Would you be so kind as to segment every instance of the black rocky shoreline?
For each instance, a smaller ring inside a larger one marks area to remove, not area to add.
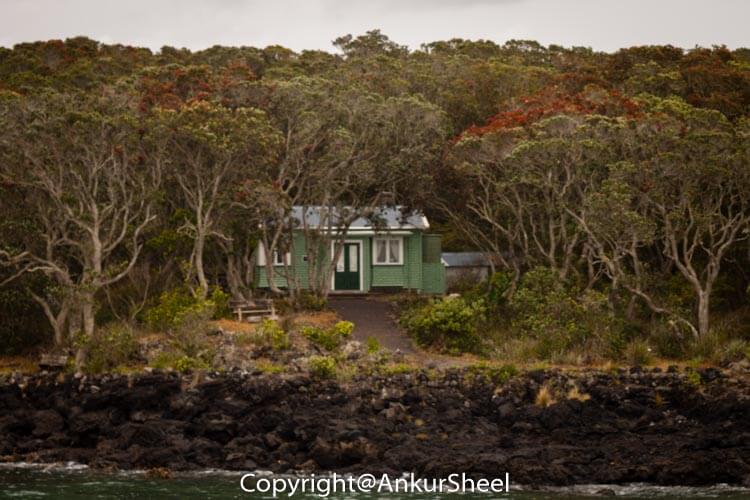
[[[387,376],[368,376],[348,381],[318,380],[302,374],[288,375],[239,372],[185,375],[158,373],[77,378],[67,375],[12,376],[0,380],[0,459],[7,462],[76,462],[107,470],[164,468],[176,471],[204,469],[269,470],[277,473],[330,471],[397,475],[411,471],[429,478],[464,472],[473,477],[501,477],[507,471],[515,484],[536,485],[611,484],[644,483],[663,485],[703,486],[721,483],[750,486],[750,377],[746,374],[708,369],[690,372],[633,369],[614,371],[531,371],[497,384],[490,376],[467,369],[439,372],[418,372]]]

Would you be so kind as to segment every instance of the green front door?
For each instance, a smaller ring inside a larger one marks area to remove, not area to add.
[[[334,290],[360,290],[360,276],[361,268],[359,256],[360,256],[360,243],[345,243],[336,267],[334,281]]]

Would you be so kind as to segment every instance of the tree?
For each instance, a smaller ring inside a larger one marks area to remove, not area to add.
[[[2,251],[5,262],[19,267],[19,273],[42,273],[54,280],[61,293],[34,297],[44,309],[54,330],[57,344],[64,341],[63,330],[75,303],[80,309],[83,333],[88,339],[95,336],[96,295],[102,289],[123,279],[136,263],[142,247],[141,236],[153,219],[154,192],[161,180],[162,158],[144,154],[137,119],[128,100],[121,97],[47,94],[33,99],[4,98],[0,112],[5,126],[1,152],[6,169],[1,173],[5,187],[22,194],[32,227],[17,252]],[[85,350],[79,349],[77,361],[79,368],[85,359]],[[54,298],[58,298],[58,309],[54,311]]]
[[[154,142],[161,143],[169,160],[170,179],[176,183],[181,203],[188,212],[181,229],[193,239],[193,247],[190,259],[190,278],[197,282],[197,295],[204,298],[208,295],[209,285],[204,262],[206,243],[209,238],[228,239],[223,225],[225,218],[232,206],[233,197],[243,180],[255,177],[262,165],[269,161],[278,142],[278,135],[262,111],[250,108],[229,109],[209,102],[198,102],[183,106],[176,110],[162,109],[156,110],[151,132]]]

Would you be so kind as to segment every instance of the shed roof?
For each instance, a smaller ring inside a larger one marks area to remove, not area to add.
[[[348,230],[352,231],[393,230],[429,230],[429,222],[423,214],[417,211],[408,211],[404,206],[395,206],[391,207],[376,207],[370,217],[360,217],[354,220]],[[292,211],[292,216],[301,227],[304,213],[304,219],[309,227],[319,227],[321,218],[321,212],[326,208],[319,206],[293,206]]]
[[[490,254],[483,252],[444,252],[442,255],[442,261],[446,267],[490,267]]]

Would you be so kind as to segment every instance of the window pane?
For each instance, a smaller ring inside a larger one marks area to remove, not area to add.
[[[342,248],[337,262],[336,271],[339,272],[344,272],[345,269],[344,264],[344,253]],[[337,245],[337,249],[341,247]]]
[[[390,246],[389,263],[399,263],[400,244],[400,240],[396,239],[392,239],[394,240],[390,240]]]
[[[349,272],[356,272],[358,269],[358,245],[349,245]]]
[[[376,240],[376,263],[387,263],[386,256],[386,250],[387,240],[381,240]]]

